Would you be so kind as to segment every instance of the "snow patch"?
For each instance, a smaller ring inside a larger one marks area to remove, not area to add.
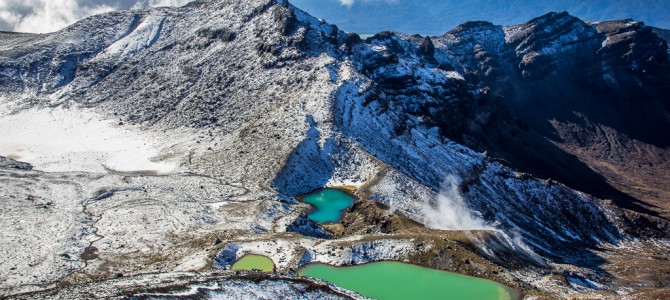
[[[230,204],[232,202],[226,201],[221,201],[219,202],[203,204],[206,206],[214,210],[217,210],[221,208]]]
[[[184,258],[179,262],[177,267],[172,271],[177,272],[196,271],[205,267],[209,264],[207,259],[208,253],[207,251],[201,251],[190,255]]]
[[[103,54],[103,56],[110,56],[115,59],[120,59],[129,57],[153,45],[159,37],[166,17],[158,16],[148,16],[135,28],[128,28],[132,30],[129,34],[110,45]]]
[[[158,158],[165,146],[159,139],[146,132],[141,132],[133,127],[116,125],[114,120],[105,120],[92,111],[73,108],[34,109],[24,110],[15,114],[9,114],[6,107],[1,109],[0,128],[0,155],[32,164],[37,169],[50,172],[78,171],[103,173],[112,170],[122,172],[149,172],[159,174],[167,174],[176,171],[178,164],[174,161],[165,161]]]
[[[465,80],[463,76],[459,73],[455,71],[447,71],[446,74],[447,78],[462,80]]]
[[[373,47],[372,45],[372,50],[374,50],[376,52],[381,52],[386,51],[389,49],[384,45],[374,45]]]
[[[165,19],[161,19],[159,23],[154,28],[147,41],[147,45],[146,46],[147,48],[151,46],[156,42],[160,35]]]

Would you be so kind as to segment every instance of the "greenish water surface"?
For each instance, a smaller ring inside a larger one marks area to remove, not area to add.
[[[313,220],[320,223],[335,222],[339,221],[342,215],[343,211],[353,203],[355,199],[343,191],[335,189],[323,189],[302,197],[302,202],[303,202],[313,205],[316,209],[309,214],[308,217]]]
[[[449,272],[426,268],[415,265],[392,261],[385,261],[347,267],[338,267],[322,264],[310,264],[300,270],[298,275],[311,277],[324,280],[367,297],[381,300],[394,299],[443,299],[466,300],[507,300],[517,298],[516,292],[499,283],[492,281]]]
[[[271,259],[265,256],[248,254],[239,259],[232,265],[231,270],[252,270],[256,269],[265,272],[272,272],[274,263]]]

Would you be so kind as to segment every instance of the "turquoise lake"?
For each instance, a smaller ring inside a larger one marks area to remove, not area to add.
[[[348,194],[340,190],[334,189],[323,189],[307,195],[302,198],[302,202],[310,204],[316,208],[307,216],[312,220],[321,223],[337,222],[341,219],[343,211],[356,201],[354,198]]]

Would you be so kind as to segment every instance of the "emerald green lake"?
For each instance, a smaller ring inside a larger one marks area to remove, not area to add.
[[[313,205],[316,209],[309,214],[308,217],[313,220],[320,223],[335,222],[339,221],[342,215],[343,211],[353,203],[355,199],[343,191],[335,189],[323,189],[310,194],[302,198],[302,202],[303,202]]]
[[[358,293],[366,297],[383,300],[392,299],[432,299],[479,300],[505,300],[517,298],[516,292],[501,284],[488,280],[418,266],[394,261],[385,261],[347,267],[338,267],[322,264],[310,264],[299,271],[299,275],[321,279],[332,283],[341,287]]]
[[[233,270],[252,270],[256,269],[265,272],[272,272],[274,263],[270,258],[264,256],[248,254],[243,256],[234,263],[231,268]]]

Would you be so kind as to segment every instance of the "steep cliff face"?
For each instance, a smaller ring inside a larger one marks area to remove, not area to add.
[[[437,39],[445,58],[456,57],[466,77],[471,79],[483,92],[478,98],[478,106],[472,105],[471,113],[460,124],[469,123],[462,130],[449,134],[452,138],[464,140],[475,138],[468,144],[503,159],[514,168],[530,172],[540,177],[556,179],[574,188],[605,198],[611,198],[620,205],[649,213],[667,214],[667,200],[668,164],[667,144],[670,139],[667,130],[656,130],[669,127],[668,100],[668,44],[641,23],[628,20],[594,23],[587,23],[564,13],[550,13],[522,25],[506,27],[483,23],[467,23]]]
[[[327,185],[353,185],[363,194],[388,206],[393,211],[436,229],[491,231],[475,248],[481,256],[504,264],[510,250],[527,254],[535,267],[551,268],[545,261],[597,270],[603,259],[593,250],[629,238],[667,238],[668,222],[654,216],[667,214],[670,126],[668,45],[643,24],[630,21],[588,23],[563,13],[551,13],[517,26],[503,27],[484,22],[469,22],[439,37],[422,37],[384,31],[364,41],[316,19],[282,0],[222,1],[197,1],[183,7],[111,13],[87,19],[52,35],[0,34],[0,127],[12,131],[14,122],[40,128],[62,127],[63,134],[54,136],[82,146],[60,145],[58,154],[29,149],[32,144],[49,147],[51,140],[11,144],[18,135],[7,135],[0,154],[32,165],[4,158],[0,165],[11,189],[20,189],[23,175],[38,183],[22,192],[49,197],[49,184],[67,182],[76,187],[57,205],[77,216],[75,231],[53,247],[67,254],[67,265],[45,259],[43,269],[56,270],[50,277],[24,281],[17,279],[24,269],[0,270],[15,279],[1,287],[6,290],[56,282],[74,271],[101,276],[113,272],[156,272],[149,262],[180,271],[212,255],[195,244],[184,245],[183,239],[206,239],[222,231],[230,242],[279,240],[297,250],[316,251],[318,239],[298,240],[285,231],[301,231],[300,210],[290,198]],[[110,154],[98,150],[109,131],[119,147],[129,144],[154,150],[143,166],[171,162],[171,168],[153,170],[133,165],[139,155],[124,153],[125,169],[118,169]],[[429,220],[441,216],[445,192],[460,195],[462,208],[478,226]],[[424,248],[408,243],[402,252],[382,251],[397,260]],[[60,163],[75,166],[58,175],[45,171]],[[16,209],[32,215],[34,208],[20,201]],[[77,116],[81,121],[66,123],[61,116]],[[330,247],[321,253],[326,261],[341,261],[329,257]],[[298,265],[287,256],[281,267]],[[95,124],[95,132],[75,130]],[[20,237],[6,245],[23,246]],[[35,115],[47,120],[28,122]],[[88,252],[96,244],[95,259]],[[142,217],[130,213],[141,209]],[[160,231],[165,224],[172,232]]]

